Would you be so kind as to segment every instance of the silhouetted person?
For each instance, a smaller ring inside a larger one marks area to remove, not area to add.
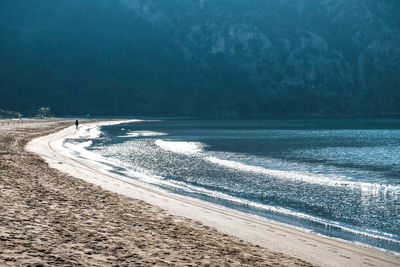
[[[78,129],[79,122],[78,121],[78,120],[75,121],[76,129]]]

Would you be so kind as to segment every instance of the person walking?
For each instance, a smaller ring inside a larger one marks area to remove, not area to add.
[[[77,119],[75,122],[76,129],[78,129],[78,128],[79,123]]]

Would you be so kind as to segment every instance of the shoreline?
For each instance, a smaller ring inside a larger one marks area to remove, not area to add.
[[[398,266],[400,262],[400,257],[364,246],[307,232],[272,221],[225,208],[203,201],[157,190],[135,183],[131,179],[102,171],[93,164],[81,159],[72,158],[62,153],[61,145],[63,138],[70,137],[74,134],[74,127],[69,127],[58,132],[32,140],[27,146],[27,150],[42,156],[50,166],[70,175],[96,185],[104,189],[132,198],[141,200],[167,211],[168,214],[185,217],[202,223],[207,226],[212,227],[225,234],[231,235],[269,250],[285,254],[316,264],[326,266],[346,266],[350,265],[357,266],[365,265],[386,266]],[[96,126],[122,123],[127,121],[100,122],[88,124]]]
[[[26,125],[17,124],[0,127],[0,266],[48,266],[61,265],[74,266],[78,265],[91,266],[173,265],[264,266],[278,265],[283,266],[314,266],[309,263],[285,254],[271,251],[219,232],[213,228],[180,216],[173,216],[161,209],[142,201],[121,195],[68,175],[48,166],[42,158],[25,150],[26,144],[32,139],[58,132],[74,124],[70,119],[59,122],[44,123],[36,121]],[[92,123],[96,120],[85,120]]]

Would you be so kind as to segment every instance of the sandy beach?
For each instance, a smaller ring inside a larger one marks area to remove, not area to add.
[[[0,265],[98,265],[225,265],[258,266],[274,265],[289,266],[400,266],[400,259],[396,256],[347,242],[319,236],[280,224],[236,212],[193,199],[165,193],[133,183],[129,179],[101,171],[93,164],[72,158],[62,153],[61,140],[75,134],[73,121],[58,121],[37,122],[0,125]]]

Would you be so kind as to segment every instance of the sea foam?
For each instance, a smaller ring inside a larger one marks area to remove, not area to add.
[[[376,192],[388,191],[397,195],[400,191],[400,186],[357,181],[346,176],[346,174],[338,175],[334,173],[324,174],[320,174],[308,171],[303,168],[297,168],[291,165],[286,168],[276,167],[273,161],[270,165],[270,158],[266,158],[260,157],[255,161],[245,156],[241,157],[242,154],[231,157],[218,152],[204,151],[205,145],[199,142],[190,142],[170,140],[163,140],[159,139],[155,140],[150,139],[136,140],[133,138],[127,142],[123,142],[123,146],[138,144],[138,142],[149,144],[148,149],[154,149],[157,153],[161,154],[160,148],[165,151],[181,154],[194,156],[193,160],[204,160],[214,164],[242,172],[255,173],[264,175],[275,179],[290,180],[307,183],[327,186],[366,190]],[[124,160],[120,162],[113,162],[114,165],[126,169],[121,173],[125,173],[128,177],[135,178],[140,182],[168,189],[174,188],[180,191],[195,195],[203,195],[210,199],[218,199],[236,204],[240,206],[248,206],[255,210],[278,214],[292,217],[315,223],[329,229],[339,229],[344,232],[382,240],[395,244],[400,244],[398,236],[382,231],[354,226],[342,222],[304,213],[300,210],[293,208],[270,205],[249,200],[236,196],[232,195],[228,192],[223,192],[216,190],[211,190],[199,183],[198,186],[189,182],[170,179],[164,174],[152,169],[147,170],[138,166],[133,167],[122,164]],[[86,139],[83,143],[72,142],[69,148],[84,157],[99,162],[104,162],[109,159],[101,156],[97,159],[93,152],[87,150],[93,143],[86,140],[95,139],[101,137],[101,130],[97,127],[86,128],[82,127],[76,134],[76,138]],[[146,131],[132,131],[121,137],[146,137],[167,135],[165,133]],[[123,155],[132,155],[129,153],[123,153]]]
[[[337,221],[325,219],[286,208],[258,203],[233,196],[225,193],[207,189],[202,187],[195,186],[181,181],[172,181],[168,183],[163,180],[163,184],[167,184],[174,187],[187,192],[206,195],[213,198],[217,198],[235,203],[260,210],[293,217],[298,218],[319,224],[327,228],[336,228],[349,233],[387,241],[393,243],[400,244],[399,240],[395,238],[393,234],[383,232],[371,229],[361,229]]]
[[[133,132],[128,132],[127,134],[122,136],[118,136],[118,137],[123,138],[140,137],[149,137],[160,136],[164,136],[168,134],[160,132],[146,131],[131,131]]]
[[[215,157],[209,156],[205,158],[210,162],[222,166],[242,171],[251,172],[270,176],[281,179],[285,179],[298,181],[327,186],[337,187],[337,186],[353,188],[359,188],[364,190],[381,191],[387,191],[400,192],[400,186],[383,184],[377,184],[365,182],[355,181],[349,181],[347,177],[338,175],[322,175],[304,172],[288,171],[269,169],[259,166],[255,166],[249,165],[236,161],[222,159]]]
[[[202,143],[196,142],[173,141],[168,141],[160,140],[160,139],[155,141],[155,144],[161,148],[165,150],[177,153],[188,154],[194,154],[198,153],[202,151],[204,146]]]
[[[92,139],[99,138],[101,134],[101,132],[100,127],[96,126],[81,126],[73,136],[68,139]]]

